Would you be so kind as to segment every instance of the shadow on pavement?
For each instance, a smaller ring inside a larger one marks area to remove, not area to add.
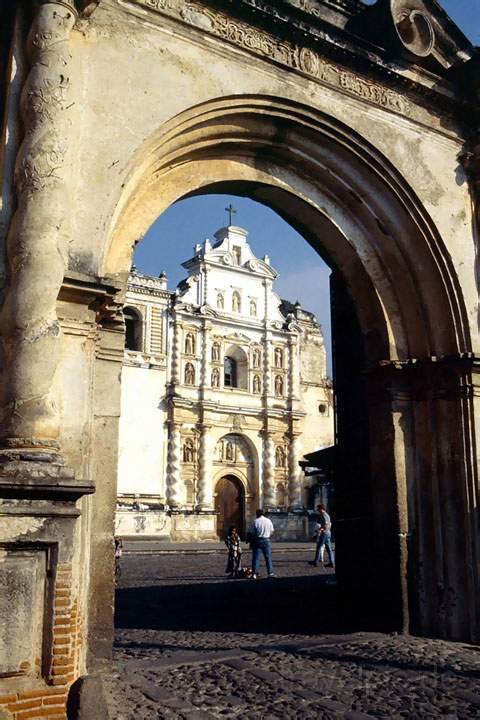
[[[118,589],[116,593],[115,623],[117,628],[254,633],[304,634],[345,632],[350,629],[338,609],[337,590],[330,576],[261,579],[257,580],[235,580],[218,583],[142,587]]]

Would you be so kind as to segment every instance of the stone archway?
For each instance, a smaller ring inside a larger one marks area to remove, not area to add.
[[[245,495],[243,485],[235,475],[229,474],[223,476],[217,481],[215,489],[215,509],[217,513],[217,534],[220,540],[224,540],[230,526],[235,525],[243,538],[245,527]]]
[[[8,273],[1,319],[3,342],[1,485],[5,499],[2,547],[23,582],[37,576],[49,612],[36,612],[29,625],[18,624],[18,611],[7,604],[13,636],[35,638],[35,647],[25,647],[6,663],[14,692],[53,683],[54,609],[63,615],[72,652],[61,683],[66,687],[100,656],[109,656],[112,641],[113,545],[120,368],[124,342],[122,299],[134,245],[154,219],[175,201],[190,194],[223,191],[247,195],[275,209],[319,251],[338,272],[344,308],[353,307],[361,346],[363,390],[370,429],[368,440],[372,541],[376,546],[371,570],[384,579],[385,592],[392,600],[391,628],[459,639],[478,639],[478,498],[474,396],[478,335],[474,267],[476,234],[468,186],[457,159],[464,142],[464,93],[452,86],[452,116],[430,82],[420,87],[383,60],[366,69],[363,39],[356,49],[317,35],[288,37],[274,18],[265,31],[262,11],[243,8],[245,18],[228,23],[234,5],[201,2],[189,5],[141,0],[126,4],[50,0],[25,16],[22,3],[12,37],[12,77],[8,79],[8,143],[5,166],[6,207],[2,207],[2,228],[8,226]],[[467,157],[473,175],[475,168],[476,150]],[[127,85],[129,102],[117,102]],[[39,663],[37,648],[45,648],[42,669]],[[79,8],[89,13],[76,24]]]
[[[362,346],[362,372],[367,377],[366,400],[371,433],[368,442],[372,516],[368,520],[378,563],[371,576],[372,588],[378,575],[384,579],[385,597],[397,599],[391,604],[393,627],[433,632],[439,620],[439,599],[420,590],[433,579],[419,557],[445,524],[442,509],[453,501],[451,480],[437,475],[446,460],[458,481],[455,504],[466,534],[471,536],[471,519],[457,503],[460,496],[465,510],[470,481],[458,464],[454,472],[443,439],[449,437],[462,453],[466,440],[457,429],[472,412],[464,403],[460,386],[468,375],[469,330],[458,283],[442,241],[427,213],[398,171],[364,139],[330,117],[292,103],[265,97],[231,97],[196,106],[170,121],[147,147],[155,152],[140,153],[131,163],[117,207],[109,250],[104,259],[103,271],[125,277],[132,237],[139,234],[152,219],[174,200],[189,194],[224,191],[247,195],[266,204],[284,217],[337,269],[357,315]],[[460,625],[473,622],[473,605],[458,612],[465,599],[461,570],[454,556],[446,556],[436,570],[460,591],[448,614],[450,627],[456,612]],[[436,473],[438,491],[445,497],[432,515],[418,498],[424,494],[426,458],[429,471]],[[444,412],[430,400],[444,383],[457,398],[456,410]],[[354,508],[349,507],[346,514],[354,516]],[[139,177],[150,178],[140,186]]]

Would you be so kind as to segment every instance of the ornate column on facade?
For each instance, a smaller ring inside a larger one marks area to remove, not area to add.
[[[180,331],[176,309],[173,307],[172,316],[172,334],[171,357],[171,382],[174,386],[180,384],[180,373],[181,369],[180,356]]]
[[[71,198],[69,176],[74,165],[69,158],[73,137],[73,107],[69,37],[76,19],[73,0],[53,1],[37,4],[28,40],[30,67],[22,92],[21,111],[25,134],[17,156],[14,179],[17,199],[17,208],[10,225],[7,241],[8,272],[6,294],[0,318],[4,360],[3,377],[0,401],[2,454],[9,460],[42,460],[51,463],[60,460],[59,445],[59,414],[51,393],[61,345],[61,332],[56,312],[56,303],[65,272]]]
[[[267,430],[263,434],[263,505],[266,510],[275,507],[275,444],[273,434]]]
[[[212,469],[212,461],[209,443],[209,433],[211,426],[202,423],[200,430],[199,452],[198,456],[199,462],[198,470],[197,503],[198,510],[211,510],[213,506]]]
[[[200,375],[200,382],[199,384],[202,391],[210,385],[209,370],[210,365],[209,360],[209,352],[210,348],[209,339],[209,332],[211,324],[208,320],[204,319],[202,326],[201,364]]]
[[[270,368],[270,333],[268,329],[269,299],[269,291],[272,284],[267,280],[263,280],[264,290],[264,306],[265,310],[264,319],[263,348],[263,380],[262,384],[263,390],[264,404],[267,405],[271,385]]]
[[[167,503],[172,509],[179,505],[180,498],[181,468],[180,462],[181,456],[181,424],[174,421],[169,421],[168,426],[167,470],[167,479],[166,495]]]
[[[292,433],[290,438],[289,449],[289,479],[288,488],[289,504],[290,508],[301,507],[303,504],[302,491],[302,472],[298,462],[301,458],[301,446],[300,433]]]

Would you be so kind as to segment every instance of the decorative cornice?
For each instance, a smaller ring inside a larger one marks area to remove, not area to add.
[[[259,57],[288,68],[335,89],[415,120],[446,134],[445,118],[450,117],[460,124],[463,106],[461,98],[455,97],[448,82],[431,74],[424,84],[398,72],[378,56],[364,48],[365,43],[358,39],[358,46],[352,44],[353,36],[325,23],[302,23],[290,16],[284,3],[282,7],[260,0],[238,0],[235,5],[229,4],[228,12],[215,0],[124,0],[124,4],[130,7],[140,5],[208,33]],[[335,33],[340,33],[341,37],[335,37]],[[435,119],[441,113],[442,118]]]

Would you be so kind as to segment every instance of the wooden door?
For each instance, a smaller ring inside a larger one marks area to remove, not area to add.
[[[217,514],[217,534],[219,538],[223,540],[226,536],[231,525],[235,525],[239,529],[239,534],[243,536],[244,530],[244,506],[243,489],[240,483],[235,477],[227,476],[220,479],[216,486],[215,507]]]

